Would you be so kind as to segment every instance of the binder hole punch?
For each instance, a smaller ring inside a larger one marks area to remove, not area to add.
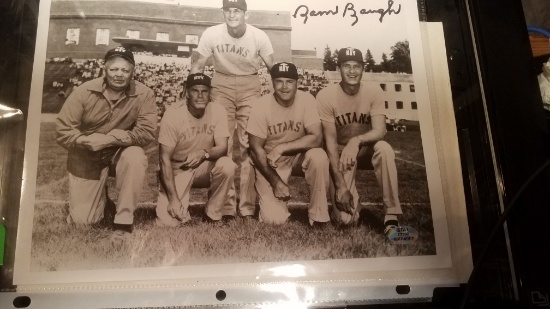
[[[397,287],[396,285],[396,290],[397,294],[404,295],[409,294],[411,289],[409,285],[398,285]]]
[[[222,301],[226,298],[226,292],[224,290],[220,290],[216,292],[216,296],[215,294],[217,300]]]
[[[16,297],[13,301],[13,306],[16,308],[26,308],[30,306],[31,302],[31,301],[30,297],[26,296],[18,296],[20,297]]]

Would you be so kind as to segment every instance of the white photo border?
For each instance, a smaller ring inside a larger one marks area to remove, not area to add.
[[[365,278],[372,276],[376,278],[386,277],[379,272],[386,272],[393,277],[401,271],[418,271],[420,277],[424,271],[453,268],[444,193],[450,187],[444,187],[439,161],[442,149],[438,146],[434,130],[433,115],[430,106],[418,105],[423,147],[425,158],[435,239],[437,254],[428,256],[390,257],[361,259],[314,261],[290,261],[279,263],[254,263],[224,264],[124,269],[42,272],[32,272],[30,268],[31,262],[31,244],[39,146],[41,104],[46,58],[51,0],[42,0],[40,4],[40,11],[29,109],[23,181],[14,275],[14,285],[44,285],[83,282],[93,283],[131,281],[187,280],[191,279],[231,277],[240,278],[244,282],[252,282],[258,277],[276,280],[292,279],[306,280],[311,277],[330,274],[336,278],[345,279],[351,273],[365,274]],[[417,2],[413,0],[396,0],[402,7],[402,12],[406,12],[406,25],[410,46],[417,101],[430,102],[425,60],[421,37],[417,7]],[[288,268],[296,270],[297,278],[280,271]],[[454,183],[461,183],[461,175],[446,175],[455,178]]]

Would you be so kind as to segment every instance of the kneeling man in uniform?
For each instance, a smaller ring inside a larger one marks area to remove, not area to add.
[[[362,82],[363,68],[364,63],[361,51],[352,47],[341,49],[338,53],[338,66],[341,77],[341,83],[331,85],[321,90],[317,96],[327,152],[330,159],[330,169],[332,178],[330,194],[333,206],[332,212],[335,223],[343,225],[353,225],[358,222],[360,209],[360,199],[355,183],[356,171],[370,161],[374,170],[378,184],[381,190],[386,213],[384,221],[386,235],[391,235],[399,225],[398,217],[402,214],[398,193],[397,173],[393,148],[384,139],[386,132],[386,119],[384,101],[384,93],[378,84]]]
[[[290,198],[288,183],[293,167],[301,167],[310,191],[310,201],[308,212],[310,225],[322,225],[330,220],[326,195],[329,184],[329,162],[326,153],[322,148],[322,128],[317,108],[317,104],[313,96],[308,93],[297,91],[298,72],[294,64],[282,62],[274,65],[270,72],[274,88],[274,94],[262,97],[251,109],[247,129],[249,139],[252,163],[254,164],[256,176],[256,189],[259,196],[259,203],[260,207],[259,220],[265,222],[279,224],[285,223],[290,215],[288,210],[287,203]]]
[[[191,220],[188,209],[189,203],[189,196],[191,187],[208,187],[208,200],[205,206],[204,220],[208,222],[216,222],[222,219],[222,209],[235,176],[236,164],[227,156],[229,135],[226,109],[222,106],[210,101],[211,81],[209,77],[201,73],[189,75],[186,82],[186,104],[165,113],[160,125],[159,139],[160,157],[160,190],[156,209],[158,226],[176,227]]]

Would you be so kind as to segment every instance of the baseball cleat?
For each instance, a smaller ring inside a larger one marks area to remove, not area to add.
[[[202,220],[203,222],[211,224],[219,224],[223,223],[222,220],[217,220],[211,219],[208,215],[204,214],[203,213]]]
[[[318,229],[322,230],[328,228],[330,225],[330,221],[327,222],[323,222],[313,221],[310,225],[311,228],[314,229]]]

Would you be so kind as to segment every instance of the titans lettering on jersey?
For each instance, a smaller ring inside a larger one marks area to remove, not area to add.
[[[354,123],[366,124],[370,124],[371,123],[370,119],[370,115],[365,114],[361,113],[359,115],[355,112],[351,113],[352,112],[343,114],[340,115],[335,117],[338,126],[343,126],[348,125]]]
[[[289,120],[289,121],[284,122],[273,125],[268,126],[268,134],[270,135],[274,135],[286,132],[287,131],[292,131],[299,132],[303,126],[302,122],[294,122],[293,120]]]
[[[234,53],[239,55],[243,57],[247,57],[249,55],[250,51],[247,49],[243,47],[238,47],[237,45],[231,44],[218,44],[220,45],[216,45],[216,50],[217,48],[218,53]]]
[[[212,135],[214,130],[214,125],[203,124],[203,125],[192,127],[187,128],[183,133],[183,140],[187,140],[195,138],[198,134],[201,134]]]

